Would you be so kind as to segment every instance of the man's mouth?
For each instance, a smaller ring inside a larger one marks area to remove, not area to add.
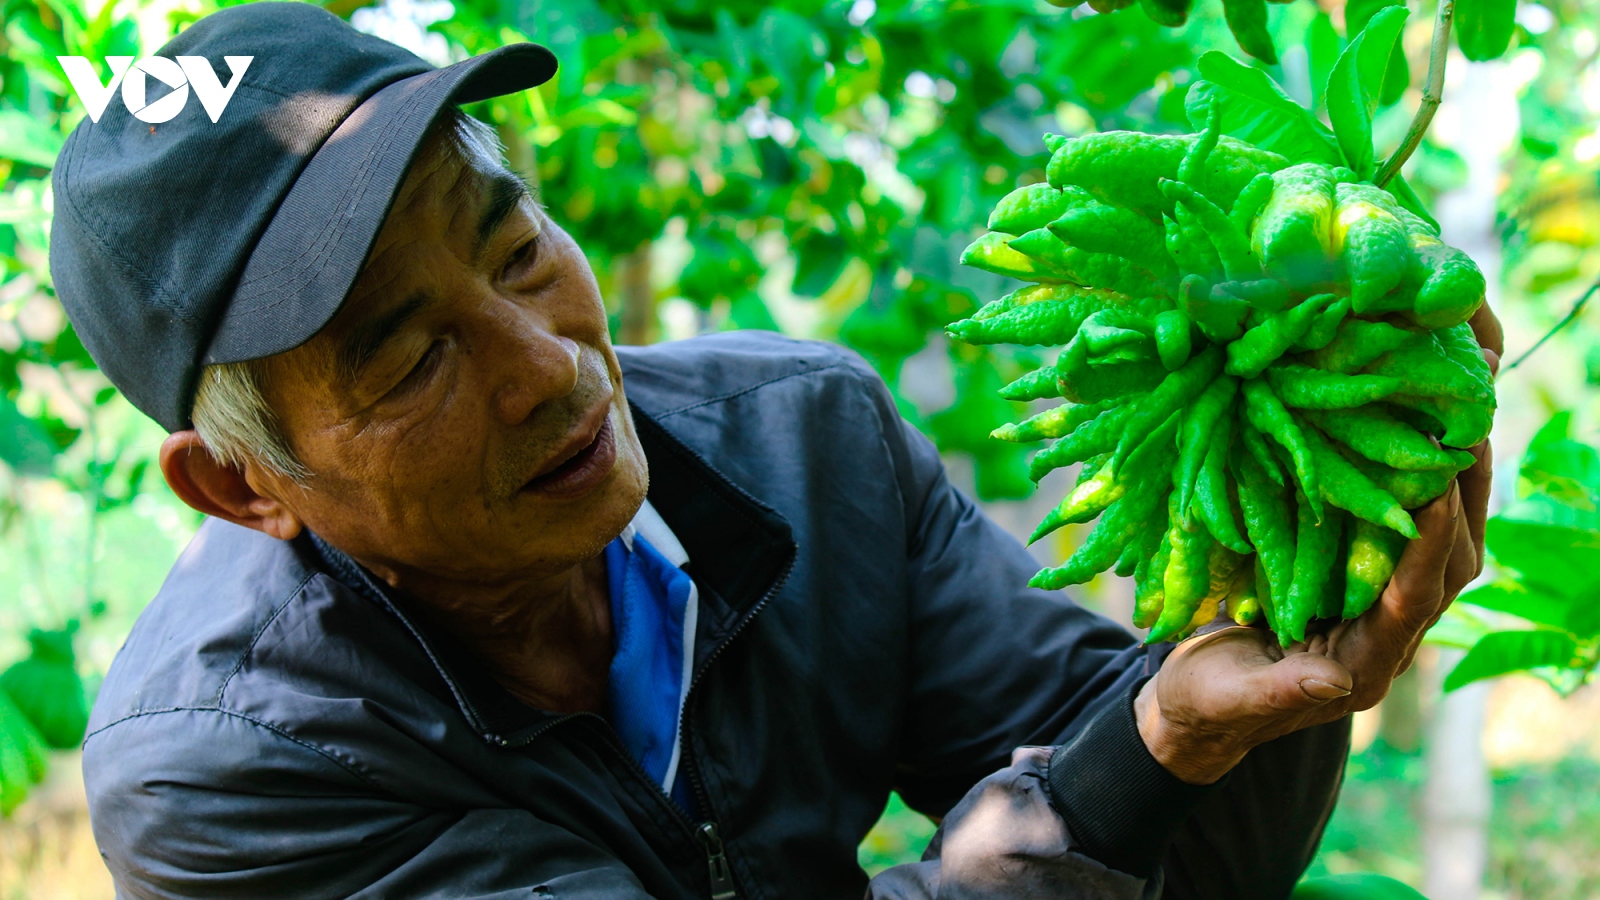
[[[616,459],[616,447],[610,416],[606,415],[595,437],[554,462],[552,466],[530,480],[522,489],[521,493],[538,493],[551,498],[570,499],[585,494],[601,483],[614,466]]]

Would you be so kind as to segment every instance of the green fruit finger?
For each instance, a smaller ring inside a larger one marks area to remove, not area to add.
[[[1164,606],[1161,615],[1145,639],[1146,645],[1177,636],[1184,631],[1209,592],[1210,578],[1208,563],[1214,540],[1204,529],[1189,530],[1183,527],[1175,499],[1169,507],[1170,526],[1168,536],[1171,554],[1163,579]]]
[[[1398,214],[1398,206],[1387,192],[1370,184],[1358,183],[1336,184],[1336,208],[1332,231],[1334,249],[1340,253],[1348,273],[1353,312],[1360,315],[1410,309],[1413,298],[1397,290],[1413,267],[1415,258],[1408,233]]]
[[[1268,368],[1264,373],[1273,390],[1287,406],[1304,409],[1347,409],[1361,406],[1384,399],[1402,390],[1406,385],[1402,378],[1368,374],[1344,375],[1298,365],[1281,365]]]
[[[1357,519],[1350,535],[1342,618],[1351,619],[1358,617],[1371,607],[1384,590],[1393,574],[1407,541],[1404,536],[1388,528]]]
[[[1329,282],[1333,277],[1332,225],[1335,205],[1335,185],[1331,170],[1319,164],[1307,163],[1286,168],[1270,175],[1273,185],[1270,197],[1262,208],[1252,238],[1252,249],[1267,271],[1294,288],[1303,289]]]
[[[1305,640],[1307,625],[1323,604],[1323,595],[1327,591],[1340,540],[1344,516],[1321,516],[1304,494],[1296,495],[1296,534],[1293,573],[1287,597],[1280,614],[1293,641]]]
[[[1227,345],[1228,361],[1225,370],[1228,374],[1244,378],[1252,378],[1285,353],[1311,326],[1319,314],[1335,301],[1333,294],[1321,294],[1306,299],[1296,306],[1282,312],[1268,314],[1260,324],[1247,330],[1241,337]]]
[[[1289,453],[1300,488],[1319,515],[1321,511],[1321,490],[1315,461],[1303,431],[1271,388],[1260,377],[1243,382],[1244,405],[1250,423],[1264,435],[1270,436]]]

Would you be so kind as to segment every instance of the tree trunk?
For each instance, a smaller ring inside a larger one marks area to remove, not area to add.
[[[1423,795],[1424,894],[1432,900],[1479,900],[1488,860],[1488,823],[1491,805],[1490,784],[1481,742],[1491,681],[1478,681],[1440,698],[1428,734],[1427,762],[1428,776]],[[1464,652],[1454,649],[1440,652],[1438,670],[1441,677],[1460,660]]]
[[[620,314],[619,343],[626,345],[644,345],[656,341],[658,329],[654,292],[651,283],[650,257],[652,242],[647,240],[634,251],[613,260],[613,283],[619,292]]]

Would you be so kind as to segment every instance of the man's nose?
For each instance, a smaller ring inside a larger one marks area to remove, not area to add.
[[[487,364],[496,385],[492,395],[493,412],[502,423],[509,426],[523,422],[544,403],[565,397],[577,389],[580,366],[581,344],[559,333],[552,317],[536,309],[508,304],[488,325],[490,339],[485,344],[488,354]]]

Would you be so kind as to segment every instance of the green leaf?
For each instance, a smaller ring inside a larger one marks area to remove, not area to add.
[[[1486,529],[1487,545],[1497,565],[1518,572],[1524,585],[1558,596],[1592,599],[1600,583],[1600,531],[1539,521],[1519,520],[1502,513],[1488,521]],[[1515,505],[1518,512],[1536,511],[1548,519],[1561,514],[1563,509],[1554,504],[1537,505],[1525,502]]]
[[[1553,627],[1585,637],[1600,633],[1600,616],[1593,611],[1595,605],[1591,597],[1558,596],[1513,579],[1502,579],[1470,591],[1460,596],[1458,602],[1511,614],[1534,623]]]
[[[1530,451],[1548,444],[1569,439],[1571,435],[1571,424],[1572,414],[1569,409],[1555,412],[1549,419],[1535,434],[1531,439],[1528,447]]]
[[[24,415],[10,399],[0,395],[0,460],[20,474],[35,476],[46,476],[51,473],[54,459],[57,452],[56,445],[47,431],[35,420]]]
[[[1370,179],[1377,169],[1372,142],[1372,122],[1394,46],[1399,40],[1408,11],[1403,5],[1386,8],[1375,14],[1365,28],[1351,41],[1334,66],[1325,93],[1330,121],[1348,165],[1362,178]]]
[[[1379,100],[1382,106],[1388,106],[1398,101],[1409,83],[1409,67],[1402,44],[1398,40],[1392,49],[1385,76],[1382,83]],[[1345,6],[1345,14],[1347,34],[1355,35],[1363,30],[1376,12],[1382,8],[1405,4],[1399,0],[1351,0]]]
[[[1352,37],[1362,31],[1378,11],[1389,6],[1400,5],[1399,0],[1348,0],[1344,8],[1346,34]]]
[[[1332,23],[1330,16],[1325,12],[1318,12],[1307,29],[1305,44],[1313,93],[1313,108],[1322,108],[1325,104],[1324,92],[1330,74],[1340,52],[1342,42]]]
[[[825,58],[825,43],[821,34],[806,18],[783,8],[767,7],[749,33],[754,55],[778,81],[782,93],[781,100],[787,104],[798,103],[800,90],[815,65]]]
[[[1372,16],[1368,23],[1361,31],[1352,45],[1356,49],[1362,87],[1375,113],[1394,53],[1395,46],[1400,43],[1404,27],[1409,11],[1404,4],[1387,7]]]
[[[1318,162],[1330,165],[1344,165],[1344,159],[1333,133],[1308,111],[1293,100],[1262,70],[1241,64],[1224,53],[1212,50],[1201,56],[1197,66],[1204,80],[1192,86],[1186,101],[1187,113],[1194,128],[1203,128],[1209,102],[1221,103],[1221,128],[1224,133],[1280,154],[1295,162]]]
[[[813,233],[795,244],[796,266],[792,290],[797,296],[814,297],[822,295],[837,279],[848,259],[848,247],[844,239],[836,235]]]
[[[751,52],[748,39],[731,12],[719,7],[715,14],[716,35],[729,86],[729,95],[736,96],[742,93],[751,65]]]
[[[1600,512],[1600,454],[1592,447],[1573,440],[1556,440],[1531,445],[1523,460],[1517,483],[1517,497],[1524,499],[1543,497],[1553,502],[1588,512]]]
[[[1303,881],[1295,888],[1290,900],[1428,900],[1424,896],[1404,883],[1373,873],[1351,873],[1340,875],[1330,875]]]
[[[739,329],[754,329],[781,332],[781,328],[759,295],[753,291],[745,291],[733,299],[731,303],[728,322],[733,327]]]
[[[1504,54],[1515,31],[1517,0],[1458,0],[1456,7],[1456,36],[1458,45],[1467,60],[1482,62],[1496,59]]]
[[[1473,605],[1456,603],[1449,606],[1437,622],[1426,631],[1425,641],[1432,645],[1467,650],[1473,646],[1485,635],[1496,631],[1515,630],[1521,626],[1523,620],[1515,620],[1506,614]]]
[[[31,165],[47,168],[52,167],[62,147],[63,139],[56,131],[22,110],[5,109],[0,111],[0,157]]]
[[[1402,207],[1416,215],[1431,227],[1437,235],[1440,229],[1439,224],[1427,209],[1406,180],[1401,174],[1396,173],[1386,186],[1386,190],[1391,194]]]
[[[1571,667],[1579,648],[1571,636],[1560,631],[1532,631],[1498,632],[1487,635],[1475,645],[1445,679],[1443,688],[1447,693],[1474,681],[1543,666]]]
[[[1501,510],[1495,519],[1506,522],[1530,524],[1593,534],[1600,534],[1600,512],[1561,502],[1544,493],[1514,500]]]

